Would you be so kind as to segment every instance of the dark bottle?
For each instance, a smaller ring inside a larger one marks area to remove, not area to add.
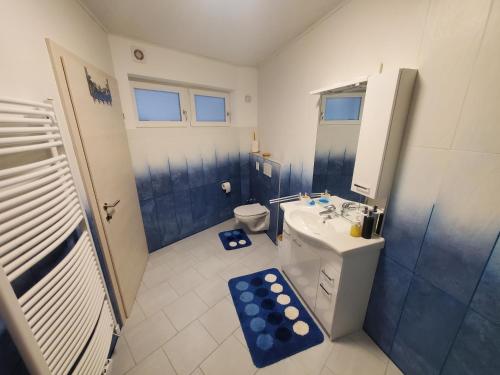
[[[365,217],[363,222],[362,233],[362,237],[366,239],[371,239],[372,237],[374,222],[373,212],[369,210],[368,216]]]

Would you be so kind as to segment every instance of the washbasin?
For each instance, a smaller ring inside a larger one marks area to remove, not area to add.
[[[331,245],[333,237],[348,237],[350,232],[350,223],[342,217],[327,218],[327,216],[322,216],[316,211],[305,209],[303,210],[299,209],[291,212],[286,217],[287,224],[294,232],[304,240],[311,242],[318,242],[324,245]]]

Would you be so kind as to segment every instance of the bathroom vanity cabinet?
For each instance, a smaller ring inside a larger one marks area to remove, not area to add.
[[[279,257],[282,270],[300,296],[323,327],[332,340],[356,331],[362,328],[380,251],[383,245],[383,239],[366,240],[357,238],[347,238],[347,241],[366,241],[365,245],[348,251],[337,251],[321,242],[302,235],[291,227],[285,218],[282,239],[279,243]]]

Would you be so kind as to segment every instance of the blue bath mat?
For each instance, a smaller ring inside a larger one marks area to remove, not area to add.
[[[233,250],[245,247],[250,246],[252,243],[246,234],[243,229],[237,229],[221,232],[218,235],[226,251],[227,250]]]
[[[231,294],[252,359],[257,368],[264,367],[323,342],[323,334],[279,271],[275,267],[259,272],[231,279],[228,283]]]

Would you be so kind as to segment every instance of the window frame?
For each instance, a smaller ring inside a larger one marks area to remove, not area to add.
[[[335,93],[325,94],[321,95],[320,118],[320,125],[361,125],[361,122],[363,113],[365,94],[365,92],[345,92],[343,93]],[[325,120],[324,117],[326,102],[327,98],[341,98],[343,97],[360,97],[361,99],[360,107],[359,112],[360,115],[358,120]]]
[[[130,81],[132,99],[133,99],[135,115],[139,128],[183,128],[188,127],[190,120],[189,95],[188,90],[184,87],[170,85],[166,84],[135,81]],[[158,91],[174,92],[179,94],[179,100],[181,120],[179,121],[148,121],[140,120],[135,93],[134,89],[138,89]]]
[[[191,127],[229,127],[231,124],[231,117],[230,96],[230,92],[211,90],[190,88],[189,91],[192,117],[191,122]],[[209,121],[197,121],[196,105],[195,98],[196,95],[216,97],[224,98],[225,102],[225,122]]]

